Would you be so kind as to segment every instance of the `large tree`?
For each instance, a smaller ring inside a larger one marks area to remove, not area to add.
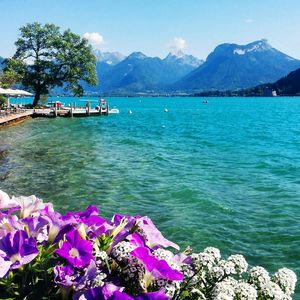
[[[35,94],[33,106],[37,105],[41,95],[49,93],[50,89],[56,86],[64,87],[64,89],[72,91],[76,95],[82,95],[83,91],[82,82],[84,81],[92,85],[97,84],[96,68],[96,60],[91,47],[86,40],[68,30],[61,33],[59,27],[52,24],[45,24],[44,26],[36,22],[32,24],[28,24],[20,29],[20,36],[15,44],[17,48],[15,55],[7,61],[6,72],[13,71],[20,75],[20,82],[26,87],[32,90]]]

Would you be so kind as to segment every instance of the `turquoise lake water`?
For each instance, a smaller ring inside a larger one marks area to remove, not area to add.
[[[120,114],[100,117],[80,118],[33,119],[16,126],[0,129],[0,188],[11,194],[20,195],[36,194],[45,201],[53,201],[57,209],[62,211],[82,209],[92,202],[98,206],[103,216],[110,217],[115,213],[138,215],[149,215],[168,239],[178,242],[182,248],[188,245],[199,251],[208,246],[218,246],[225,256],[234,253],[242,253],[251,265],[261,265],[272,271],[284,266],[292,268],[300,278],[300,98],[279,98],[209,98],[209,104],[203,104],[201,98],[108,98],[111,107],[115,106],[120,109]],[[73,99],[63,99],[67,103]]]

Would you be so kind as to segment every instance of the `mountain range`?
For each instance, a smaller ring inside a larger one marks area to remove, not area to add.
[[[99,85],[95,87],[90,87],[86,86],[85,90],[93,92],[103,92],[124,94],[133,93],[153,93],[166,90],[166,88],[196,68],[203,63],[203,61],[191,55],[188,55],[181,52],[170,53],[163,59],[156,57],[149,57],[141,52],[134,52],[126,57],[117,52],[113,53],[103,52],[102,54],[98,49],[95,53],[97,60],[97,73],[99,80]]]
[[[95,54],[97,58],[97,72],[99,79],[99,86],[93,88],[86,86],[86,92],[123,94],[148,93],[193,93],[205,91],[212,91],[237,90],[251,87],[266,83],[273,82],[285,76],[290,72],[300,67],[300,61],[289,56],[272,47],[264,38],[246,45],[230,44],[228,43],[217,46],[208,56],[205,62],[191,55],[184,54],[183,52],[170,53],[163,59],[156,57],[149,57],[140,52],[135,52],[126,57],[118,52],[113,53],[97,51]]]
[[[123,95],[146,94],[190,94],[219,91],[238,91],[269,83],[273,83],[300,67],[300,61],[285,54],[271,46],[265,39],[242,45],[225,43],[218,46],[210,53],[205,61],[179,51],[170,53],[164,58],[146,56],[141,52],[133,52],[128,57],[118,52],[103,52],[96,49],[94,53],[97,59],[96,71],[100,83],[96,86],[90,86],[83,83],[86,94],[118,94]],[[53,93],[63,94],[62,88],[56,88]],[[298,78],[297,73],[290,76]]]
[[[293,58],[281,52],[274,48],[265,40],[260,40],[246,45],[228,44],[221,44],[208,56],[206,61],[199,67],[174,84],[171,88],[173,90],[186,91],[191,92],[191,91],[228,90],[236,90],[250,87],[269,82],[273,82],[286,75],[290,72],[300,67],[300,61]]]

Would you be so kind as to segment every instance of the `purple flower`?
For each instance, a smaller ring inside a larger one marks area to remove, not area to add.
[[[0,278],[4,278],[8,273],[12,264],[12,262],[10,261],[5,260],[1,255],[5,255],[6,254],[1,251],[0,252]]]
[[[135,217],[127,216],[117,214],[113,216],[112,221],[112,222],[115,227],[112,231],[110,235],[113,237],[113,241],[110,247],[110,249],[111,249],[120,242],[125,240],[128,235],[130,235],[130,233],[136,222],[136,218]]]
[[[113,284],[108,284],[108,283],[101,287],[100,286],[98,287],[89,289],[89,290],[82,294],[80,294],[76,293],[73,297],[73,300],[111,300],[115,292],[120,290],[120,288]],[[118,299],[123,299],[125,300],[125,298],[115,298]]]
[[[120,288],[112,284],[107,284],[102,287],[98,287],[90,289],[81,295],[77,294],[73,295],[73,300],[169,300],[169,297],[167,297],[163,290],[160,290],[155,292],[143,293],[138,295],[134,297],[129,296],[126,292],[122,292]]]
[[[30,217],[23,219],[22,222],[25,223],[28,228],[29,231],[31,236],[35,238],[37,241],[37,242],[41,243],[48,240],[48,220],[44,217]]]
[[[74,290],[78,292],[90,288],[98,274],[96,265],[94,261],[93,260],[85,270],[84,274],[82,274],[81,270],[74,270],[70,265],[64,266],[55,266],[54,271],[55,276],[54,279],[55,283],[56,283],[65,288],[74,287]]]
[[[85,272],[84,274],[80,276],[78,283],[75,288],[76,291],[79,291],[91,287],[95,280],[98,274],[98,272],[96,264],[94,261],[91,261],[89,265],[85,270]]]
[[[111,300],[134,300],[134,298],[123,292],[117,291],[108,299]]]
[[[83,240],[77,230],[73,229],[67,233],[65,237],[66,237],[66,241],[62,244],[61,248],[56,250],[55,253],[64,258],[68,261],[68,263],[76,267],[80,268],[89,265],[90,261],[94,259],[92,252],[92,242],[85,240]]]
[[[100,213],[99,212],[97,207],[93,205],[89,205],[86,209],[86,210],[82,212],[80,211],[74,214],[78,216],[82,219],[82,220],[91,216],[96,216]],[[72,212],[71,214],[73,214]]]
[[[128,236],[127,235],[127,240],[133,245],[136,247],[144,247],[145,245],[144,239],[143,238],[140,234],[136,233],[134,233],[132,234]]]
[[[54,269],[54,282],[64,287],[71,287],[77,283],[77,279],[78,279],[76,275],[74,275],[74,270],[71,266],[67,265],[68,266],[55,266]]]
[[[146,217],[141,217],[137,219],[137,223],[138,227],[141,231],[147,242],[146,243],[148,247],[153,248],[157,246],[168,247],[172,247],[178,250],[179,250],[179,246],[163,237],[161,233],[153,223],[150,218]]]
[[[95,238],[103,234],[107,234],[107,232],[112,230],[114,228],[110,222],[100,217],[95,215],[92,215],[84,219],[82,219],[82,223],[87,227],[86,230],[87,233],[90,238]]]
[[[17,216],[13,215],[5,214],[0,212],[0,238],[6,235],[7,233],[15,231],[24,229],[24,225],[20,223]]]
[[[49,233],[48,240],[52,242],[57,242],[62,236],[65,233],[72,229],[72,226],[69,225],[74,225],[78,224],[78,221],[72,216],[74,215],[63,216],[60,214],[56,212],[49,212],[42,216],[48,220],[49,226]]]
[[[139,294],[136,298],[135,296],[135,300],[169,300],[169,297],[167,296],[166,295],[162,288],[161,290],[154,292],[145,293]]]
[[[17,268],[24,264],[31,262],[38,254],[38,250],[36,246],[36,241],[31,237],[29,238],[27,234],[24,230],[19,230],[14,232],[9,233],[0,240],[0,250],[4,252],[5,256],[2,255],[5,260],[12,262],[11,269]]]
[[[138,247],[131,252],[131,255],[139,259],[144,265],[147,270],[156,278],[161,278],[161,277],[165,278],[169,280],[177,280],[181,281],[184,277],[182,273],[178,271],[171,268],[165,260],[161,260],[152,255],[149,249],[145,247]]]

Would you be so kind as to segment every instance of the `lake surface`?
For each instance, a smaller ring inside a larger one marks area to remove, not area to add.
[[[203,104],[201,98],[108,98],[111,107],[115,106],[120,109],[120,114],[100,117],[80,118],[33,119],[16,126],[0,129],[0,148],[3,152],[0,161],[0,188],[11,194],[20,195],[36,194],[45,201],[53,201],[60,211],[84,209],[90,203],[96,204],[104,217],[110,217],[115,213],[138,215],[149,215],[168,239],[178,242],[182,248],[188,245],[199,251],[208,246],[218,246],[225,256],[234,253],[243,253],[250,264],[263,266],[272,271],[284,266],[292,268],[300,278],[300,98],[208,98],[209,104]],[[63,99],[67,103],[73,99]]]

